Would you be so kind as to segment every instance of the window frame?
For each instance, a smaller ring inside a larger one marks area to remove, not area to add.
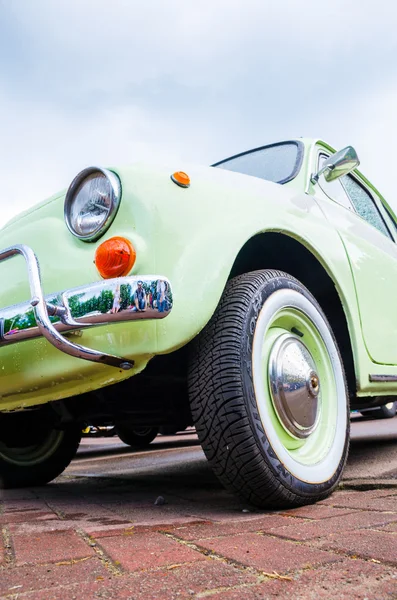
[[[284,179],[275,183],[282,185],[289,182],[296,178],[300,171],[302,166],[304,154],[305,146],[301,141],[297,140],[288,140],[269,144],[246,151],[237,154],[217,162],[211,165],[211,167],[216,167],[229,161],[250,154],[263,150],[270,148],[287,145],[295,145],[297,148],[297,155],[294,167],[291,175]],[[255,177],[264,181],[270,181],[260,177]]]
[[[392,231],[394,239],[397,240],[397,222],[395,218],[393,216],[391,212],[387,206],[382,203],[382,206],[387,215],[387,216],[389,220],[392,224]]]

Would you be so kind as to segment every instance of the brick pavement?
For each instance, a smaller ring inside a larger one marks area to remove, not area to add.
[[[376,600],[397,599],[397,487],[366,491],[342,490],[320,504],[289,511],[271,512],[256,511],[243,505],[213,482],[195,497],[189,486],[165,485],[165,505],[155,506],[157,487],[143,483],[135,489],[127,482],[64,477],[41,489],[0,491],[0,598],[24,600],[113,599],[150,599],[212,598],[216,600],[265,599],[270,598]]]

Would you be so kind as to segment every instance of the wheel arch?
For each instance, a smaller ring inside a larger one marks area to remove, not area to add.
[[[329,321],[340,350],[346,374],[350,398],[355,398],[357,389],[353,350],[347,319],[340,293],[334,280],[314,252],[297,239],[285,233],[275,232],[263,232],[251,237],[242,247],[238,253],[232,266],[228,279],[250,271],[269,268],[284,271],[297,278],[313,295],[321,306]]]

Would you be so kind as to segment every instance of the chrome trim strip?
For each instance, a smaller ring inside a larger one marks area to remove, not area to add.
[[[390,375],[374,374],[370,374],[369,377],[369,381],[372,382],[397,382],[397,375]]]
[[[112,223],[117,213],[121,200],[121,183],[119,177],[111,171],[100,167],[92,166],[84,169],[73,179],[66,193],[64,205],[64,216],[65,222],[70,232],[79,239],[86,242],[93,242],[100,238],[105,233]],[[81,183],[90,175],[101,172],[108,180],[112,189],[112,194],[110,210],[106,219],[99,229],[90,234],[85,236],[77,233],[74,229],[70,220],[70,209],[75,197],[76,192]]]
[[[134,362],[124,358],[102,353],[76,344],[62,336],[61,332],[70,332],[88,327],[140,319],[157,319],[166,317],[172,309],[172,292],[170,282],[162,276],[151,275],[140,277],[125,277],[101,281],[44,297],[41,285],[38,259],[32,249],[24,245],[16,245],[0,252],[0,262],[21,254],[27,263],[31,297],[30,301],[0,309],[0,347],[43,336],[53,345],[63,352],[75,357],[124,369],[130,369]]]

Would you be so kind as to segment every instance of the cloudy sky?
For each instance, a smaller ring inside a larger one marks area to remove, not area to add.
[[[397,125],[397,6],[388,0],[333,0],[325,3],[315,0],[105,0],[0,0],[0,136],[1,224],[17,212],[67,186],[76,173],[89,164],[112,165],[138,160],[158,160],[193,161],[207,164],[243,150],[280,139],[301,136],[321,137],[338,148],[352,143],[358,151],[363,170],[397,210],[395,174]]]

